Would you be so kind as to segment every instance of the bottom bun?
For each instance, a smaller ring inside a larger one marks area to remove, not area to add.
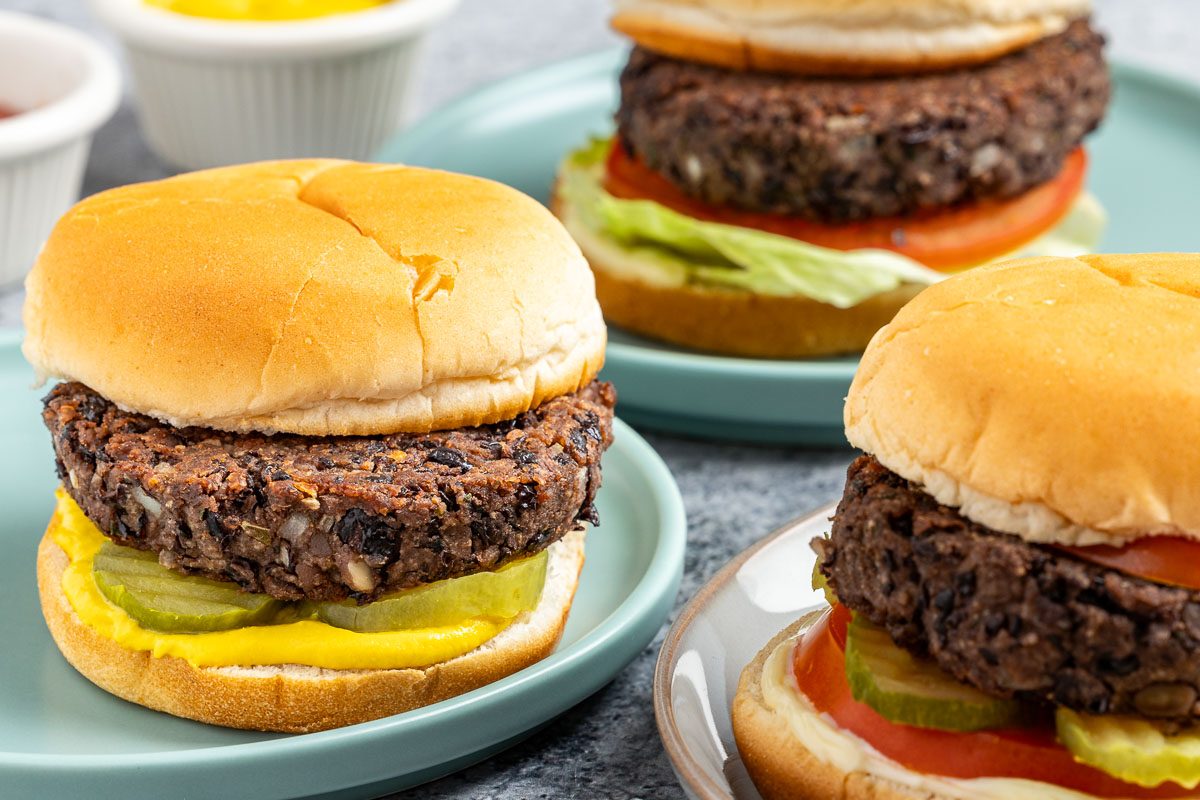
[[[763,671],[768,659],[778,646],[797,636],[810,622],[803,618],[776,636],[742,672],[732,707],[733,732],[742,760],[756,787],[765,800],[799,799],[804,800],[947,800],[944,796],[913,790],[862,772],[846,772],[818,758],[795,736],[786,720],[767,705],[762,690]]]
[[[589,256],[596,278],[596,291],[606,320],[614,326],[652,338],[698,350],[734,356],[766,358],[797,358],[862,352],[871,339],[922,287],[908,284],[844,310],[803,297],[782,297],[692,286],[658,287],[606,273],[603,262]]]
[[[557,190],[552,205],[589,262],[595,276],[597,296],[607,323],[640,335],[697,350],[732,356],[787,359],[862,352],[876,331],[892,320],[896,313],[924,287],[916,284],[905,284],[844,310],[803,296],[778,296],[654,279],[659,269],[587,228]]]
[[[584,560],[584,531],[575,531],[551,546],[544,593],[537,607],[483,645],[459,657],[422,669],[334,670],[294,665],[245,667],[195,667],[176,657],[153,658],[148,652],[129,650],[82,623],[60,587],[69,558],[48,535],[43,538],[38,551],[38,584],[43,613],[53,639],[69,663],[97,686],[125,700],[181,717],[233,728],[296,733],[323,730],[371,720],[418,708],[476,689],[520,670],[548,656],[557,645],[568,616]]]

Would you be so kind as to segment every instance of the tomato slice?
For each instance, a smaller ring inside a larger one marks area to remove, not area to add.
[[[618,140],[613,143],[606,167],[605,189],[618,198],[651,200],[693,218],[771,232],[840,251],[874,247],[901,253],[934,269],[951,271],[975,266],[1013,252],[1056,226],[1067,214],[1083,188],[1088,158],[1081,147],[1068,156],[1058,177],[1015,198],[1004,200],[985,200],[906,217],[881,218],[841,224],[823,223],[788,215],[752,212],[712,205],[693,199],[629,154]]]
[[[1039,727],[1002,729],[964,733],[933,730],[891,723],[865,704],[854,700],[845,673],[844,640],[850,613],[840,604],[820,619],[802,638],[793,655],[793,672],[798,685],[817,711],[828,715],[842,729],[856,735],[886,757],[915,772],[961,779],[992,777],[1019,778],[1051,784],[1103,798],[1126,798],[1133,800],[1188,797],[1188,791],[1172,783],[1150,789],[1127,783],[1075,761],[1070,752],[1056,741],[1052,720]]]
[[[1177,537],[1157,536],[1138,539],[1119,547],[1104,545],[1057,548],[1080,559],[1152,581],[1200,590],[1200,541]]]

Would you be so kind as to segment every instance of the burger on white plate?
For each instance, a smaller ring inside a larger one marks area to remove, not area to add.
[[[798,625],[778,635],[743,672],[733,706],[733,724],[740,756],[764,797],[822,800],[1062,800],[1196,797],[1200,779],[1200,431],[1200,253],[1030,259],[973,271],[925,290],[872,340],[853,383],[845,410],[847,438],[865,453],[853,463],[828,539],[817,540],[819,574],[834,606],[803,633]]]

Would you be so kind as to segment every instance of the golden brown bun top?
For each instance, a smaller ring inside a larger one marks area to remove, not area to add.
[[[844,410],[850,443],[876,456],[884,465],[977,522],[1036,541],[1089,544],[1165,533],[1200,538],[1200,341],[1200,254],[1147,254],[1028,259],[967,272],[925,290],[876,335],[862,359]]]
[[[253,164],[210,170],[104,192],[80,202],[59,221],[27,281],[25,355],[40,374],[81,381],[120,405],[180,425],[194,424],[231,430],[289,431],[304,434],[370,434],[458,427],[502,420],[589,382],[602,364],[605,334],[588,265],[559,222],[537,202],[512,189],[484,179],[418,168],[314,160]]]
[[[732,68],[823,75],[892,74],[963,67],[985,62],[1062,31],[1073,20],[1091,13],[1091,0],[617,0],[613,26],[643,46],[670,56]]]

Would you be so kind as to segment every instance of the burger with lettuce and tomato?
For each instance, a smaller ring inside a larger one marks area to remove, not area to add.
[[[1102,121],[1111,91],[1101,36],[1090,25],[1088,0],[1025,0],[1016,3],[876,0],[848,5],[807,0],[619,0],[613,25],[636,42],[621,78],[616,134],[572,153],[561,166],[553,204],[592,264],[607,321],[637,334],[706,351],[756,357],[795,357],[861,351],[873,333],[919,290],[955,272],[1017,255],[1075,255],[1095,249],[1105,225],[1104,211],[1085,189],[1088,163],[1080,142]]]
[[[734,731],[743,761],[764,797],[852,800],[1154,799],[1200,797],[1200,435],[1199,348],[1192,345],[1200,328],[1200,254],[1031,259],[974,270],[926,290],[876,336],[864,356],[844,410],[848,439],[865,453],[852,464],[829,537],[816,541],[818,579],[827,586],[832,608],[779,634],[744,671],[733,704]]]

